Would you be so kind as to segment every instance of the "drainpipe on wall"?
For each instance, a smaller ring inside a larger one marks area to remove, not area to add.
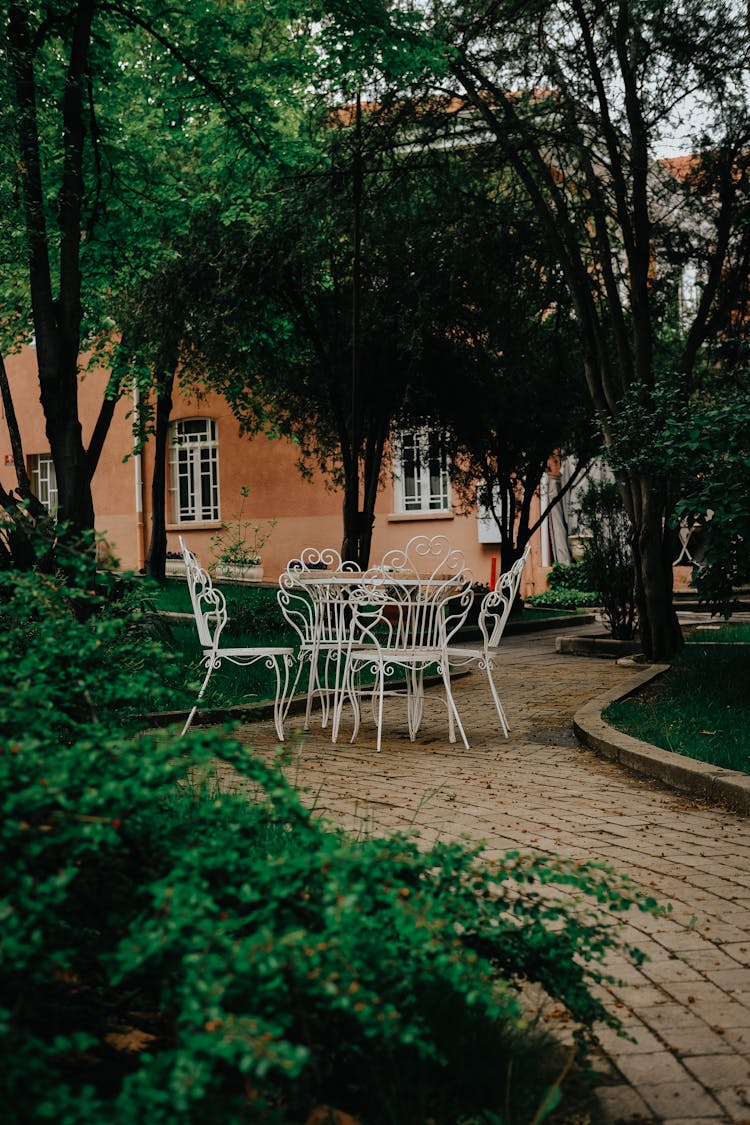
[[[142,455],[137,437],[136,436],[133,456],[134,464],[136,526],[136,543],[137,571],[142,571],[145,567],[145,539],[143,493]],[[138,422],[140,406],[138,386],[133,386],[133,413],[134,421]]]

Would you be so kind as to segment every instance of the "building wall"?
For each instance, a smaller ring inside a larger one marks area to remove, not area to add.
[[[213,561],[212,537],[240,514],[242,486],[250,488],[243,517],[258,521],[277,520],[262,553],[266,579],[275,580],[290,558],[296,557],[304,547],[341,546],[343,494],[330,490],[316,469],[308,480],[297,469],[297,449],[289,440],[242,436],[225,400],[211,393],[197,398],[177,390],[171,419],[213,418],[217,423],[220,503],[220,521],[183,526],[174,522],[170,492],[167,497],[168,549],[176,552],[180,533],[205,565]],[[133,456],[132,416],[134,404],[130,395],[118,403],[93,484],[97,529],[106,539],[112,556],[126,569],[138,570],[143,567],[150,533],[153,439],[146,443],[141,456]],[[375,562],[388,548],[403,547],[414,534],[446,534],[453,544],[462,549],[476,581],[488,583],[494,570],[499,575],[502,563],[499,545],[479,542],[477,515],[452,513],[397,514],[391,482],[383,486],[378,500],[371,558]],[[19,355],[7,358],[6,365],[27,459],[32,455],[49,452],[40,402],[34,349],[29,348]],[[80,411],[84,440],[88,444],[108,378],[106,371],[94,370],[80,380]],[[0,480],[7,489],[16,484],[5,414],[0,410]],[[547,567],[543,568],[539,535],[532,544],[532,566],[527,566],[523,594],[545,589]]]
[[[105,533],[116,557],[121,558],[124,566],[133,567],[137,561],[135,465],[132,459],[125,461],[133,447],[132,428],[127,416],[132,407],[132,401],[127,398],[118,402],[102,456],[93,481],[92,490],[98,530]],[[36,357],[34,348],[26,348],[23,352],[6,358],[5,363],[27,463],[34,455],[50,453],[40,401]],[[95,370],[82,377],[79,410],[84,442],[88,443],[96,421],[108,378],[108,372]],[[0,403],[0,481],[6,489],[15,487],[16,481],[5,411]]]

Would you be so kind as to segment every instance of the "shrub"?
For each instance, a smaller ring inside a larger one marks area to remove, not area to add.
[[[159,671],[157,642],[144,657],[141,637],[130,630],[127,613],[68,583],[29,574],[3,585],[7,648],[21,651],[19,698],[29,714],[14,714],[7,682],[3,683],[2,715],[9,722],[0,750],[0,1018],[4,1047],[0,1094],[9,1125],[33,1122],[171,1125],[303,1121],[317,1102],[365,1113],[367,1124],[497,1119],[497,1107],[510,1101],[519,1120],[530,1120],[540,1100],[539,1075],[545,1070],[522,1017],[518,991],[524,981],[538,981],[585,1026],[608,1017],[591,986],[605,977],[602,960],[617,941],[611,918],[592,909],[591,899],[615,912],[654,904],[605,867],[510,853],[494,864],[463,843],[442,843],[423,850],[415,838],[353,839],[315,819],[281,775],[224,732],[194,733],[185,740],[126,732],[120,726],[121,707],[134,716],[139,693],[153,691]],[[29,620],[19,612],[23,598],[31,598]],[[76,686],[72,705],[65,697],[65,681]],[[217,777],[233,778],[232,793]]]
[[[568,609],[586,608],[599,605],[599,595],[588,591],[570,588],[548,590],[541,593],[529,596],[525,600],[525,605],[532,607],[538,607]]]
[[[5,1106],[20,1106],[16,1120],[76,1122],[223,1123],[245,1120],[301,1120],[320,1101],[367,1113],[367,1122],[412,1122],[430,1114],[443,1121],[487,1110],[513,1095],[520,1120],[528,1120],[539,1089],[522,1079],[525,1058],[538,1080],[540,1061],[523,1034],[517,987],[522,979],[539,980],[587,1026],[605,1014],[588,988],[603,975],[599,962],[614,940],[610,922],[594,915],[581,899],[587,894],[622,910],[639,896],[603,868],[511,853],[497,864],[482,863],[480,850],[446,842],[423,852],[412,837],[353,840],[315,820],[280,777],[233,741],[215,733],[191,736],[189,759],[177,757],[178,744],[150,739],[75,742],[54,755],[38,740],[23,739],[0,754],[4,896],[0,1003],[6,1053],[0,1085]],[[210,784],[217,759],[233,767],[251,793],[222,793]],[[553,884],[578,891],[579,899],[551,894]],[[27,1090],[36,1090],[36,1111],[29,1113]]]
[[[533,607],[578,609],[586,607],[599,606],[612,637],[629,640],[634,634],[636,625],[632,555],[629,543],[630,529],[615,482],[591,480],[588,484],[580,505],[581,526],[594,533],[585,540],[583,561],[571,564],[554,564],[548,575],[549,590],[526,599],[526,604]]]
[[[553,564],[548,574],[547,579],[550,590],[556,591],[565,590],[571,590],[583,592],[596,592],[592,585],[587,566],[583,560],[575,563],[566,564],[557,562]]]
[[[594,534],[586,540],[584,551],[584,564],[592,586],[599,594],[604,617],[613,638],[631,639],[635,633],[637,622],[634,592],[634,574],[630,538],[631,530],[616,483],[609,480],[590,480],[580,503],[580,521]]]
[[[151,706],[168,706],[173,698],[165,680],[173,657],[152,636],[152,616],[147,605],[130,593],[126,584],[105,576],[99,588],[88,589],[59,574],[0,571],[0,623],[6,643],[0,647],[0,727],[9,739],[27,735],[69,743],[74,740],[83,727],[94,735],[136,727],[148,701]]]

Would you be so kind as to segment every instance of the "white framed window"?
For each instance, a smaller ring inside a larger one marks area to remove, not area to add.
[[[56,515],[58,507],[58,489],[55,468],[51,453],[33,455],[29,457],[30,480],[33,493],[52,516]]]
[[[204,418],[194,418],[174,422],[170,428],[170,487],[172,495],[172,511],[175,523],[215,522],[220,519],[218,451],[216,420]]]
[[[393,446],[393,469],[396,510],[401,513],[451,512],[451,499],[448,456],[444,432],[427,426],[408,430],[404,429],[395,434]]]

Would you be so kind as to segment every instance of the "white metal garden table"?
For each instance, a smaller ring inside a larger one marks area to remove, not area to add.
[[[445,536],[416,536],[401,550],[389,552],[378,565],[363,573],[355,568],[324,571],[317,568],[318,556],[308,551],[281,575],[279,600],[282,611],[301,636],[300,664],[308,662],[310,670],[305,725],[308,729],[314,697],[321,699],[324,726],[330,717],[332,740],[337,740],[344,705],[348,699],[354,708],[354,741],[360,728],[362,694],[371,694],[377,731],[377,750],[381,749],[384,699],[387,679],[400,672],[404,673],[408,729],[412,742],[416,737],[423,714],[425,670],[434,665],[443,681],[448,712],[450,741],[456,741],[456,726],[467,748],[468,742],[452,695],[447,647],[465,619],[473,598],[470,573],[465,568],[462,553],[452,548]],[[337,552],[327,552],[332,563],[341,561]],[[372,676],[372,684],[363,684],[363,672]],[[314,566],[299,565],[312,559]]]

